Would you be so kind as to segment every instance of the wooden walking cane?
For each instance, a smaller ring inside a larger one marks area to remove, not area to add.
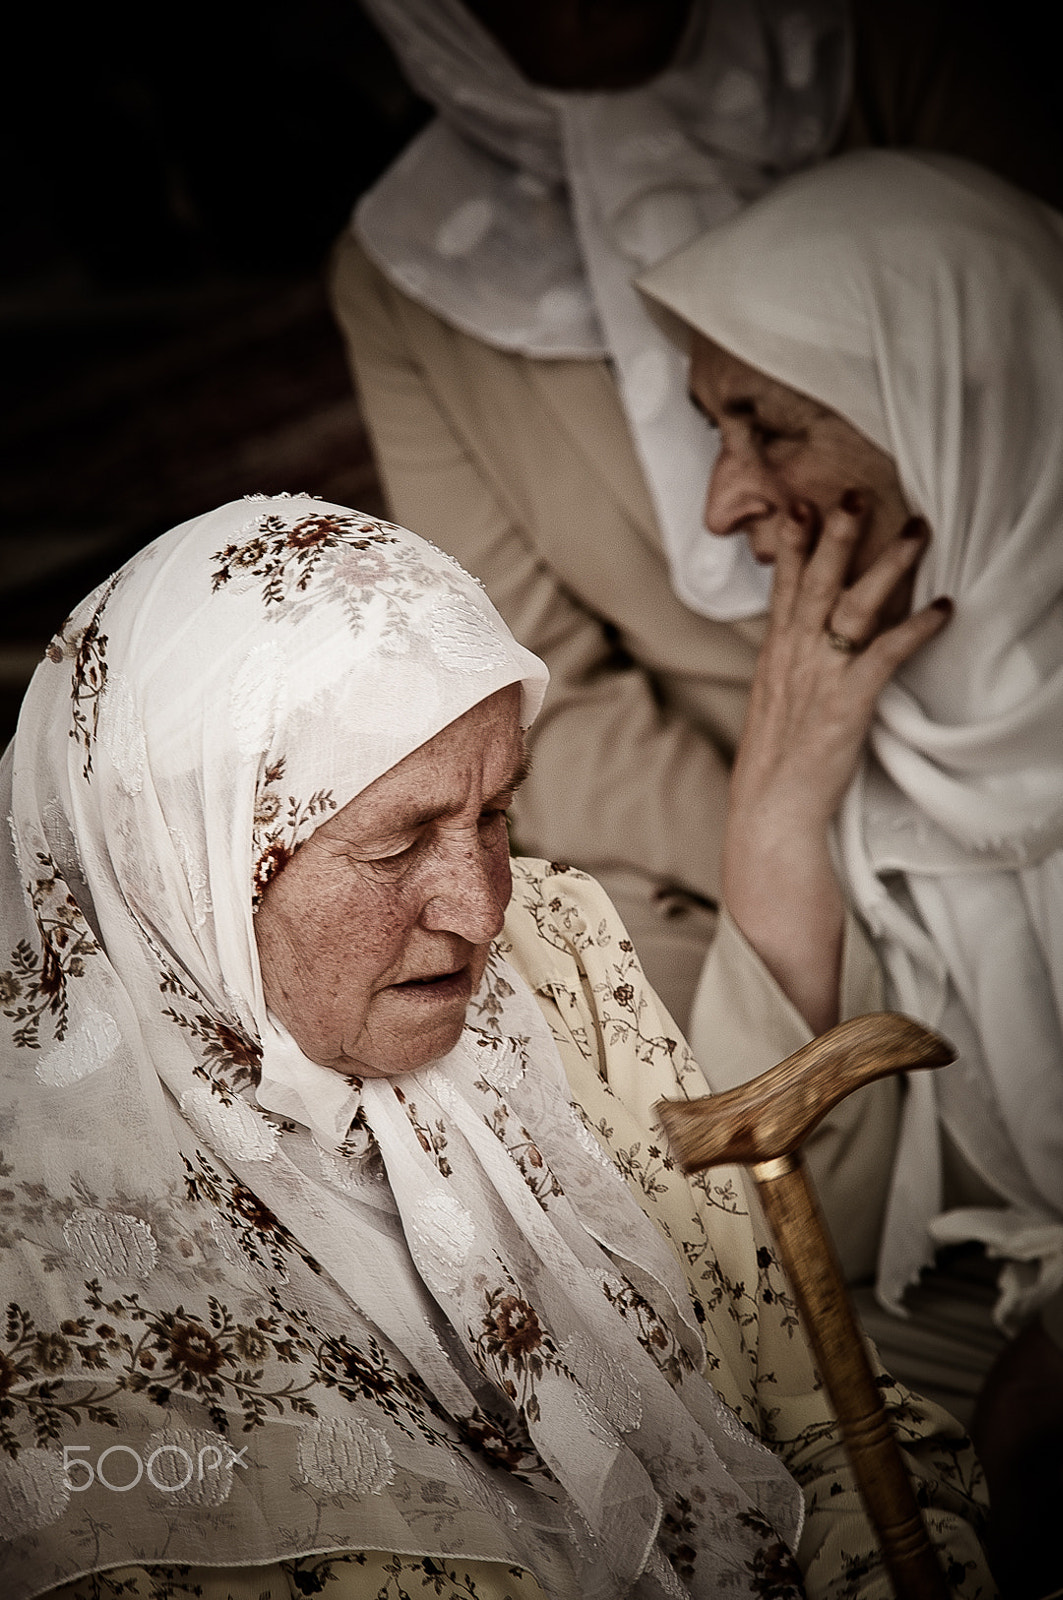
[[[899,1015],[881,1012],[842,1023],[753,1081],[721,1094],[692,1101],[661,1100],[656,1108],[675,1154],[687,1172],[733,1163],[748,1165],[803,1316],[806,1332],[841,1429],[856,1482],[878,1539],[886,1568],[898,1600],[946,1600],[950,1592],[922,1519],[855,1320],[830,1238],[798,1147],[832,1107],[861,1085],[900,1071],[946,1065],[956,1054],[946,1040]]]

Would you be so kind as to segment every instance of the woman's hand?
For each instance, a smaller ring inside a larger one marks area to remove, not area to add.
[[[723,862],[724,899],[734,920],[817,1034],[836,1022],[844,904],[830,859],[829,826],[856,771],[880,693],[894,673],[946,623],[952,604],[940,600],[911,616],[906,615],[916,566],[929,537],[924,523],[912,518],[856,578],[869,518],[859,496],[851,490],[820,525],[813,507],[795,506],[778,543],[769,627],[754,677],[747,716],[733,774]]]

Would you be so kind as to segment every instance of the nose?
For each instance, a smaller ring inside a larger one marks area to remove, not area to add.
[[[454,933],[474,945],[486,944],[501,932],[511,887],[508,856],[504,848],[500,853],[484,847],[475,835],[471,840],[456,841],[440,854],[420,922],[427,930]]]
[[[711,534],[724,537],[742,533],[748,534],[771,519],[778,507],[766,474],[749,452],[722,444],[710,475],[703,515],[704,525]]]

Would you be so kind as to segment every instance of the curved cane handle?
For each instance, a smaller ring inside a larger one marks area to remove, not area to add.
[[[798,1149],[822,1118],[839,1102],[856,1089],[876,1079],[906,1070],[942,1066],[954,1060],[956,1053],[948,1041],[906,1017],[893,1013],[872,1013],[843,1022],[758,1077],[729,1091],[691,1101],[661,1100],[655,1107],[675,1155],[688,1172],[728,1163],[746,1164],[775,1160]]]

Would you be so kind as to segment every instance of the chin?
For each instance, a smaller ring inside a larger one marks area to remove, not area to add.
[[[445,1056],[455,1047],[463,1031],[465,1019],[463,1014],[461,1020],[447,1026],[439,1025],[426,1033],[422,1031],[405,1046],[397,1042],[393,1050],[374,1052],[371,1060],[356,1060],[345,1057],[322,1064],[344,1075],[366,1078],[393,1078],[417,1072]]]

